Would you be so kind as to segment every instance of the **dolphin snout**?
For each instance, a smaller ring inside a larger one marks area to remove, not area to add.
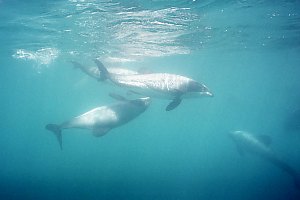
[[[208,91],[204,92],[201,92],[201,95],[212,97],[214,96],[214,94]]]
[[[207,92],[207,96],[213,97],[215,95],[213,93],[209,92]]]

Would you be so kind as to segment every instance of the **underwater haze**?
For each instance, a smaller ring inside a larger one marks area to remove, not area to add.
[[[300,110],[300,0],[226,0],[222,1],[210,0],[51,0],[0,0],[0,76],[1,106],[0,126],[1,130],[0,145],[0,199],[108,199],[147,199],[164,200],[229,199],[234,200],[247,199],[300,200],[300,190],[295,185],[293,179],[288,173],[259,156],[246,152],[242,154],[228,135],[230,131],[242,130],[257,135],[266,135],[273,139],[269,147],[282,160],[300,174],[300,116],[292,114]],[[60,123],[100,106],[116,103],[108,94],[112,92],[130,99],[136,96],[108,81],[100,82],[74,68],[70,61],[75,61],[87,66],[95,67],[94,59],[98,59],[109,67],[120,67],[134,70],[145,69],[152,72],[179,74],[204,83],[215,96],[211,97],[184,99],[178,107],[171,111],[164,111],[170,100],[154,98],[146,111],[130,122],[112,130],[102,137],[94,137],[90,130],[76,129],[64,130],[62,134],[63,149],[61,150],[54,134],[44,128],[49,123]]]

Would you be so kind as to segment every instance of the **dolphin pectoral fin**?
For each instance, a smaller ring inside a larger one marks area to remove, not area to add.
[[[59,125],[55,124],[47,124],[45,128],[50,131],[52,131],[55,135],[57,139],[60,146],[61,151],[62,149],[62,140],[61,127]]]
[[[174,109],[181,103],[182,99],[179,97],[176,98],[172,101],[170,102],[166,108],[166,111],[170,111]]]
[[[96,137],[100,137],[106,134],[110,129],[111,128],[100,127],[96,127],[98,128],[93,128],[92,132],[93,130],[93,135]]]
[[[257,138],[260,142],[264,143],[266,146],[270,146],[270,145],[272,142],[272,140],[270,136],[266,135],[258,135]]]

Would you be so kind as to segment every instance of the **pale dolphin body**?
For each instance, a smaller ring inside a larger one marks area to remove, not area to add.
[[[113,96],[117,98],[120,102],[111,105],[98,107],[91,110],[83,114],[65,122],[61,124],[50,124],[46,125],[46,129],[53,132],[56,135],[61,148],[62,148],[62,134],[61,136],[62,129],[78,128],[83,129],[87,129],[92,130],[93,135],[98,137],[105,135],[109,131],[114,128],[118,127],[132,120],[138,116],[146,110],[150,103],[150,98],[146,97],[133,100],[128,100],[124,98]]]
[[[295,185],[299,190],[300,188],[300,179],[299,175],[293,168],[283,161],[277,157],[270,147],[269,146],[271,142],[271,138],[269,136],[265,135],[254,135],[245,131],[234,131],[229,133],[229,135],[233,140],[235,143],[237,147],[238,152],[242,155],[246,152],[251,153],[260,157],[268,161],[280,169],[284,171],[293,177]]]
[[[75,61],[71,61],[72,65],[73,63],[74,68],[78,68],[83,72],[89,76],[99,81],[101,80],[101,77],[100,73],[101,73],[98,68],[99,67],[88,67],[81,64]],[[107,68],[107,70],[110,72],[108,73],[119,75],[134,75],[140,73],[137,71],[131,70],[124,68],[115,67]]]
[[[177,107],[181,102],[182,98],[198,97],[207,96],[212,97],[213,95],[205,85],[194,80],[180,75],[164,73],[149,73],[145,74],[123,75],[113,74],[109,72],[99,60],[94,60],[101,72],[101,80],[109,79],[110,80],[117,85],[131,90],[136,93],[146,96],[153,97],[170,99],[171,101],[166,108],[167,111],[171,110]]]

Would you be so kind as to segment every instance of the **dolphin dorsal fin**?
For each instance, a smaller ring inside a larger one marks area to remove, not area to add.
[[[272,138],[270,136],[266,135],[258,135],[257,138],[258,140],[267,146],[270,146],[272,142]]]
[[[94,63],[95,62],[97,66],[99,71],[100,71],[100,77],[99,81],[103,81],[109,78],[109,73],[107,69],[103,64],[103,63],[98,60],[99,59],[94,59]]]

